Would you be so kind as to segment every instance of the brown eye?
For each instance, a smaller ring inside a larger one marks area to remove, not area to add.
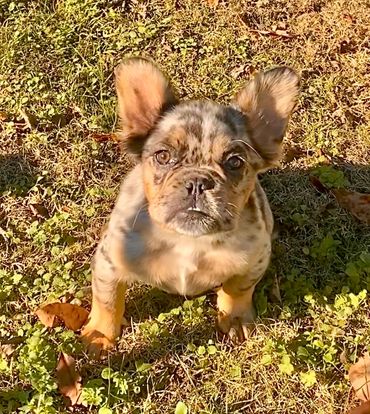
[[[154,155],[155,159],[160,165],[164,165],[168,164],[171,160],[171,156],[169,151],[165,150],[160,150],[162,151],[157,151]]]
[[[225,163],[225,167],[230,170],[235,170],[239,169],[243,166],[244,162],[240,157],[236,156],[231,156],[233,157],[228,158]]]

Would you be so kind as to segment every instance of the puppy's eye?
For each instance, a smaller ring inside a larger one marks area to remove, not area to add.
[[[160,150],[162,151],[157,151],[154,155],[155,160],[161,165],[165,165],[169,163],[171,160],[171,155],[169,151],[165,150]]]
[[[243,159],[237,156],[233,156],[229,158],[228,158],[224,164],[227,169],[231,170],[235,170],[239,169],[243,166],[244,162]]]

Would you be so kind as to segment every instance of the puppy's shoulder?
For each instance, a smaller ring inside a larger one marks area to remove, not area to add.
[[[108,232],[114,233],[119,229],[123,231],[133,227],[134,221],[138,219],[138,215],[144,208],[146,204],[146,200],[144,190],[142,174],[142,166],[139,164],[132,169],[127,175],[121,185],[120,189],[110,220],[108,227]]]

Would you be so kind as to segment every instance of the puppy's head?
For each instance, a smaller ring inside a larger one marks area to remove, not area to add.
[[[210,102],[195,101],[179,103],[166,79],[157,67],[147,60],[134,58],[125,61],[116,68],[116,85],[121,123],[121,138],[127,150],[136,155],[142,164],[145,190],[151,217],[156,223],[170,230],[195,237],[214,233],[231,231],[235,227],[253,189],[257,173],[268,168],[279,160],[282,141],[290,115],[295,105],[299,91],[299,78],[292,69],[281,67],[259,74],[242,89],[229,107]]]

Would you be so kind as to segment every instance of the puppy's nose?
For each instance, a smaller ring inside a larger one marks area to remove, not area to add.
[[[201,194],[205,192],[203,191],[214,189],[215,185],[214,181],[208,178],[192,178],[185,181],[185,187],[188,191],[188,195],[196,195],[196,196]]]

